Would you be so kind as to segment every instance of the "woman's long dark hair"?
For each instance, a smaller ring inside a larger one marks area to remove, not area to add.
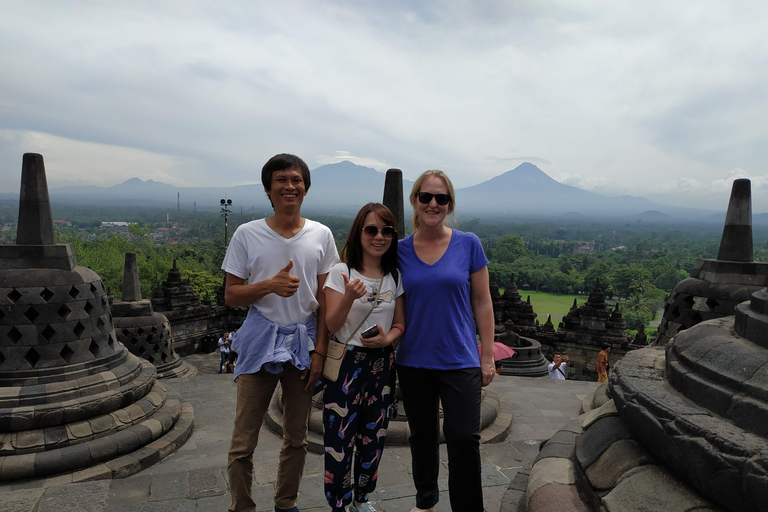
[[[363,253],[361,239],[365,225],[365,219],[369,212],[375,213],[385,225],[395,228],[396,222],[393,214],[387,207],[380,203],[368,203],[360,209],[350,229],[349,234],[341,252],[341,259],[347,263],[349,267],[359,271],[363,268]],[[392,240],[390,247],[382,256],[381,265],[383,275],[393,272],[397,267],[397,249],[398,237],[396,233]]]

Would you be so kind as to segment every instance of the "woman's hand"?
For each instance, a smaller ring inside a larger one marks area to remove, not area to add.
[[[495,364],[492,352],[490,355],[483,354],[481,358],[481,364],[482,386],[486,386],[491,383],[495,375]]]
[[[382,348],[387,346],[391,344],[393,340],[390,338],[389,333],[385,334],[383,333],[383,329],[380,324],[376,324],[379,332],[377,335],[369,338],[363,338],[361,335],[359,338],[364,347],[371,348]]]
[[[366,294],[367,289],[365,283],[359,278],[350,281],[348,277],[345,273],[341,273],[344,283],[345,291],[344,293],[345,297],[353,301],[362,297]]]

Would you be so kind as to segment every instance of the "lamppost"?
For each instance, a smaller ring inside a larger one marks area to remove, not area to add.
[[[227,247],[227,227],[228,215],[230,211],[229,207],[233,204],[231,199],[220,199],[221,210],[221,214],[224,218],[224,246]]]

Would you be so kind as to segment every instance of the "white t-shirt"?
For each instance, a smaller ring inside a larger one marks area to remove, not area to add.
[[[375,299],[380,280],[366,277],[353,269],[348,270],[346,263],[339,263],[332,268],[325,283],[325,287],[344,294],[344,282],[341,274],[352,273],[348,276],[351,281],[359,277],[366,285],[366,294],[353,302],[344,325],[336,334],[338,341],[345,342],[353,334],[353,330],[358,326],[371,309],[371,305]],[[388,332],[392,325],[395,309],[396,298],[403,294],[402,279],[399,279],[397,285],[391,273],[384,277],[382,287],[377,304],[364,323],[354,334],[349,344],[355,346],[363,346],[359,339],[360,333],[368,327],[378,324],[384,329],[384,333]]]
[[[566,370],[567,366],[563,361],[557,369],[554,368],[555,364],[556,363],[552,362],[548,366],[549,379],[562,380],[566,380],[565,375]]]
[[[292,297],[284,297],[271,293],[258,300],[254,305],[263,316],[279,325],[289,325],[302,322],[317,309],[317,276],[328,273],[333,265],[339,261],[337,249],[330,229],[320,223],[307,219],[301,231],[288,240],[269,228],[265,219],[259,219],[239,226],[233,235],[221,268],[225,271],[246,280],[250,283],[257,283],[272,277],[293,260],[293,267],[289,273],[300,278],[299,290]]]

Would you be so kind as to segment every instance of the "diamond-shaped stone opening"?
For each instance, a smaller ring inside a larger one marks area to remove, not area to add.
[[[97,295],[98,289],[92,282],[90,286],[90,291],[95,297],[96,293]]]
[[[156,326],[154,326],[151,328],[151,332],[153,333],[157,333],[157,329],[158,330]]]
[[[100,316],[96,323],[96,327],[101,331],[103,331],[104,326],[106,325],[104,321],[103,321]]]
[[[82,324],[82,323],[78,321],[76,325],[74,326],[73,331],[78,338],[80,337],[85,330],[85,328]]]
[[[128,341],[131,347],[135,347],[138,342],[137,338],[133,337],[131,337]]]
[[[138,336],[139,335],[141,335],[145,332],[140,326],[137,331]]]
[[[35,319],[39,317],[39,314],[34,307],[30,307],[24,312],[24,316],[31,322],[34,323]]]
[[[143,356],[146,352],[146,347],[142,346],[138,349],[139,355]]]
[[[105,308],[107,307],[107,301],[106,297],[102,297],[102,307]]]
[[[57,331],[50,325],[46,325],[45,329],[40,333],[43,338],[47,341],[50,342],[53,337],[57,334]]]
[[[682,303],[683,307],[690,309],[693,308],[695,302],[695,298],[692,296],[688,296],[683,299]]]
[[[695,312],[691,317],[691,319],[695,325],[701,322],[703,319],[700,313],[699,312]]]
[[[7,334],[6,337],[14,344],[18,343],[22,338],[23,336],[21,332],[15,327],[12,327]]]
[[[5,357],[0,350],[0,365],[2,365],[6,358]]]
[[[128,329],[124,328],[121,332],[122,336],[126,337],[131,335],[130,331]]]
[[[719,305],[718,301],[712,298],[709,298],[706,302],[706,304],[709,309],[714,311]]]
[[[51,298],[53,298],[55,294],[50,290],[46,288],[39,294],[46,302],[47,302],[51,300]]]
[[[109,337],[109,339],[108,344],[110,348],[113,348],[114,346],[115,340],[113,336],[113,334],[112,333]]]
[[[100,352],[100,348],[98,344],[93,340],[92,340],[89,346],[89,351],[95,356],[93,357],[98,357],[98,353]]]
[[[66,304],[62,304],[62,305],[57,311],[57,312],[62,319],[65,320],[68,318],[72,311],[70,307]]]
[[[22,296],[22,295],[19,291],[14,288],[11,292],[7,294],[7,298],[13,303],[17,302]]]
[[[94,307],[90,302],[91,301],[87,301],[84,306],[84,309],[86,313],[90,315],[91,312],[93,311]]]
[[[73,285],[70,290],[69,293],[69,295],[74,299],[78,299],[76,298],[80,295],[80,291]]]
[[[69,346],[68,344],[65,344],[61,351],[59,352],[59,356],[63,359],[68,363],[70,363],[75,353]]]
[[[146,337],[147,342],[153,342],[154,338],[155,337],[151,334]]]
[[[37,364],[41,358],[40,354],[32,346],[23,357],[25,361],[29,364],[30,367],[34,369]]]
[[[0,309],[0,321],[1,321],[5,318],[6,314]]]
[[[164,353],[162,354],[161,355],[161,359],[164,363],[167,362],[167,355],[168,354]]]

